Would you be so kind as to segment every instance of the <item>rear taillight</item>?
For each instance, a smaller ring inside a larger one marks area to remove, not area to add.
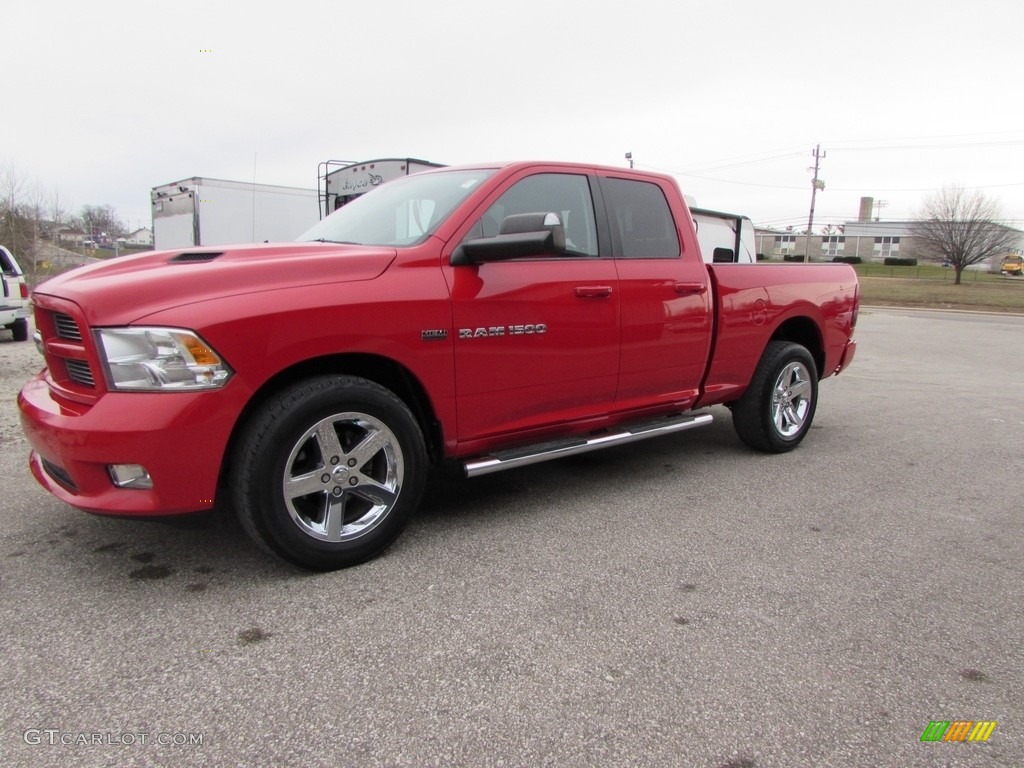
[[[21,299],[29,299],[29,291],[26,283],[22,282],[20,286]]]

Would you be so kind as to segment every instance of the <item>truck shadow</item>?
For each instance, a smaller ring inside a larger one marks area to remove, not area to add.
[[[471,479],[464,478],[459,467],[449,464],[431,478],[415,524],[428,528],[445,526],[457,519],[464,522],[472,518],[484,526],[489,516],[508,513],[509,507],[530,505],[532,499],[543,498],[546,507],[558,507],[578,500],[581,495],[599,495],[635,485],[639,488],[690,473],[704,473],[723,456],[741,457],[752,455],[734,435],[729,412],[724,408],[715,408],[715,422],[706,428],[672,436],[666,436],[563,458]]]
[[[52,577],[73,580],[107,578],[132,582],[175,582],[186,592],[197,593],[208,589],[212,574],[258,576],[262,578],[287,578],[304,572],[265,554],[249,539],[233,514],[221,510],[162,520],[117,519],[93,516],[65,507],[63,514],[46,528],[8,546],[1,556],[14,568],[21,559],[31,560],[35,569],[49,572]]]
[[[753,455],[734,436],[728,413],[723,409],[710,427],[680,435],[662,437],[466,480],[456,467],[447,466],[431,475],[422,504],[405,535],[414,534],[416,547],[440,548],[461,530],[485,534],[493,527],[496,536],[510,517],[544,514],[571,515],[582,499],[600,499],[616,493],[657,493],[659,486],[713,473],[714,463]],[[287,580],[318,575],[278,560],[253,543],[229,508],[180,517],[149,520],[121,519],[87,515],[44,498],[41,503],[58,507],[51,523],[20,541],[13,539],[0,556],[16,568],[19,558],[31,560],[36,567],[64,579],[97,578],[139,583],[161,583],[186,593],[201,594],[218,582]],[[402,557],[403,537],[384,556]]]

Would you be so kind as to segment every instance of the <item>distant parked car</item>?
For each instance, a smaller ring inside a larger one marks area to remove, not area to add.
[[[26,341],[28,337],[29,294],[24,275],[12,253],[6,247],[0,246],[0,317],[0,326],[12,331],[15,341]]]

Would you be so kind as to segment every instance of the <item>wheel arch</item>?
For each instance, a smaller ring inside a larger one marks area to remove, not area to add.
[[[807,316],[799,316],[787,319],[778,326],[768,341],[787,341],[799,344],[807,349],[814,360],[819,380],[824,377],[822,373],[825,367],[825,353],[823,340],[820,328],[816,322]]]
[[[266,381],[248,401],[237,419],[226,447],[220,478],[222,485],[230,470],[230,460],[244,427],[265,402],[277,392],[297,382],[313,377],[327,375],[346,375],[360,377],[376,383],[391,391],[407,405],[420,426],[430,460],[436,463],[443,455],[443,431],[425,388],[418,378],[406,367],[389,358],[371,354],[354,353],[326,356],[303,361],[282,370]]]

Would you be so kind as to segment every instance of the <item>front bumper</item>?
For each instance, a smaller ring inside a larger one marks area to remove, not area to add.
[[[23,429],[32,448],[29,465],[36,479],[44,488],[68,504],[93,513],[141,517],[178,514],[209,509],[214,505],[218,477],[239,408],[234,408],[231,396],[222,390],[196,393],[106,393],[90,405],[60,400],[52,394],[45,371],[29,381],[17,397]],[[106,467],[112,464],[138,464],[144,466],[154,482],[151,489],[119,488],[113,483]]]

